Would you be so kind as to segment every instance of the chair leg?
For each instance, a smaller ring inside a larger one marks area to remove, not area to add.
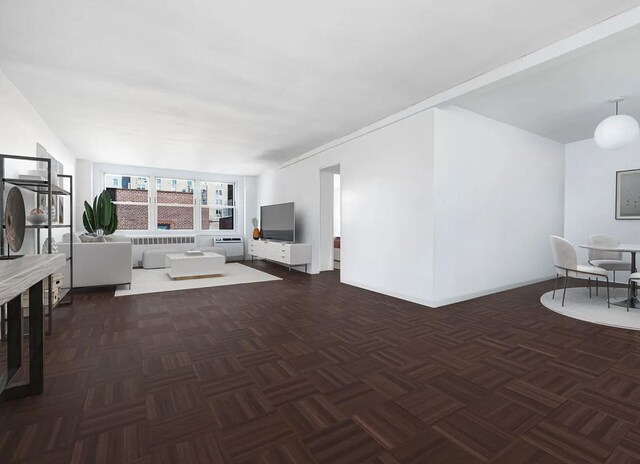
[[[591,278],[588,278],[588,285],[589,297],[592,298],[591,282]]]
[[[597,277],[595,280],[596,288],[596,296],[598,296],[599,284],[598,286],[599,282]]]
[[[610,310],[610,299],[609,284],[609,280],[607,275],[606,279],[607,289],[607,301],[608,307]]]
[[[556,273],[554,285],[554,289],[552,295],[552,299],[556,298],[555,297],[555,294],[557,287],[559,275],[560,274]]]
[[[568,271],[565,276],[564,282],[564,286],[562,302],[562,307],[564,307],[566,291],[567,287],[568,279]]]

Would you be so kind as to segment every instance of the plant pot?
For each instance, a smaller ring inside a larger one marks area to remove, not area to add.
[[[257,228],[254,228],[253,233],[252,235],[254,240],[259,240],[261,236],[261,232],[259,228],[255,227]]]

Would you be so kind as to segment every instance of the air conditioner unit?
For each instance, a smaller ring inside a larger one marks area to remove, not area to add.
[[[226,253],[227,260],[245,260],[244,239],[241,237],[214,237],[213,242],[214,248],[219,247],[225,249]]]

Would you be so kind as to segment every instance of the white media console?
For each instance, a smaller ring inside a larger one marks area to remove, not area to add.
[[[252,258],[257,257],[287,265],[291,271],[291,266],[305,266],[305,272],[307,272],[307,265],[311,263],[311,244],[296,244],[271,241],[253,240],[248,242],[248,251]]]

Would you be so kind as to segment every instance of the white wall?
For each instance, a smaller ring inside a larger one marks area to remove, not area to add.
[[[282,168],[270,170],[260,176],[258,182],[258,206],[291,201],[296,203],[296,241],[312,245],[313,261],[309,272],[318,273],[320,268],[320,170],[340,163],[342,209],[341,232],[341,281],[346,283],[426,304],[430,303],[432,286],[432,205],[433,111],[429,110],[390,125],[311,157]]]
[[[435,269],[434,298],[439,305],[524,284],[553,276],[553,270],[549,242],[549,235],[563,233],[563,214],[564,166],[563,145],[525,131],[454,106],[435,111],[435,240]]]
[[[340,237],[341,208],[340,187],[340,174],[334,174],[333,180],[334,184],[333,197],[333,237]]]
[[[36,144],[40,143],[47,151],[64,165],[64,173],[75,175],[75,158],[13,84],[0,71],[0,153],[30,156],[36,156]],[[36,163],[7,161],[7,176],[16,176],[20,174],[26,174],[28,170],[36,168]],[[32,253],[34,249],[34,240],[33,231],[28,231],[22,253]],[[29,210],[34,206],[33,197],[27,196],[24,192],[26,206]],[[62,235],[62,230],[57,230],[53,237]]]
[[[76,230],[83,230],[82,216],[85,210],[84,203],[86,200],[89,204],[93,204],[93,200],[94,196],[92,187],[93,183],[93,162],[85,159],[78,159],[76,163],[76,189],[74,192],[76,223]]]
[[[245,244],[245,253],[248,259],[248,241],[253,240],[252,235],[254,227],[251,219],[259,217],[257,203],[257,176],[244,176],[244,210],[245,218],[244,220],[245,224],[244,228]]]
[[[580,244],[586,243],[589,235],[597,233],[611,234],[620,238],[623,243],[637,243],[640,239],[640,220],[615,220],[615,205],[616,171],[640,168],[640,140],[636,140],[631,146],[615,151],[609,151],[598,148],[592,138],[566,145],[565,150],[565,237],[573,243],[578,249],[579,262],[586,262],[588,254],[586,250],[579,248]],[[618,280],[626,277],[619,276]]]
[[[320,179],[320,245],[319,243],[320,252],[319,256],[320,262],[320,271],[328,271],[333,270],[334,259],[333,258],[333,225],[334,187],[333,183],[334,173],[330,167],[319,171]]]
[[[285,167],[267,172],[259,177],[258,200],[259,205],[289,201],[296,202],[298,241],[313,245],[312,273],[320,270],[320,169],[339,163],[341,175],[342,215],[341,280],[346,283],[433,306],[437,306],[548,278],[554,275],[548,236],[563,233],[564,209],[564,146],[558,143],[457,107],[453,106],[424,112]]]

